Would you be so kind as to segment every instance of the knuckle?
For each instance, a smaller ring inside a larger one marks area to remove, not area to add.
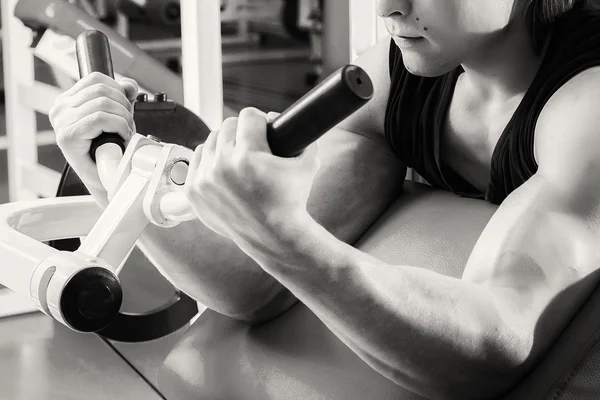
[[[90,114],[87,118],[87,122],[89,122],[89,125],[105,125],[110,120],[110,116],[106,112],[99,110]]]
[[[95,71],[93,72],[92,72],[86,77],[89,82],[94,83],[101,82],[104,80],[104,76],[106,76],[100,72],[96,71]]]
[[[223,122],[219,131],[228,130],[235,129],[238,123],[238,117],[227,117]],[[215,131],[214,134],[216,136],[218,132],[218,131]],[[211,132],[212,136],[213,132]]]
[[[94,85],[92,88],[92,92],[95,97],[107,97],[109,93],[109,89],[107,85],[101,83]]]
[[[58,132],[56,138],[56,142],[59,147],[64,148],[62,147],[67,147],[74,142],[74,141],[76,137],[75,132],[72,130],[63,130],[65,131]]]
[[[240,112],[240,116],[244,115],[244,116],[257,114],[256,113],[257,111],[257,109],[253,107],[244,107]]]
[[[105,113],[103,111],[99,110],[93,112],[88,115],[87,119],[92,123],[98,122],[104,119],[104,117]]]
[[[64,95],[60,95],[56,100],[50,109],[48,114],[51,124],[52,122],[57,120],[61,113],[65,108],[66,97],[61,97]]]
[[[56,132],[56,142],[59,147],[60,147],[64,146],[67,142],[67,136],[66,132],[62,131],[64,132]]]
[[[95,100],[95,102],[98,109],[105,111],[110,110],[114,108],[114,103],[111,98],[105,97],[100,97]]]

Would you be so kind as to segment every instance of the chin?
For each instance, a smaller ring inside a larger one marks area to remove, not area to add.
[[[402,53],[402,54],[405,67],[411,74],[424,77],[439,77],[453,70],[458,67],[461,63],[454,63],[444,62],[443,60],[426,57],[422,55],[407,51]]]

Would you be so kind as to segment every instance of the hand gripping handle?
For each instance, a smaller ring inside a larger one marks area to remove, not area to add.
[[[300,154],[303,150],[333,127],[369,101],[373,94],[373,85],[368,75],[360,67],[353,65],[346,65],[336,71],[287,109],[267,126],[267,137],[272,153],[277,156],[284,157],[294,157]]]
[[[76,40],[76,54],[78,63],[80,79],[94,72],[100,72],[114,79],[114,73],[108,38],[101,32],[97,30],[87,30],[79,35]],[[116,133],[104,132],[101,135],[93,139],[90,150],[90,155],[92,160],[96,161],[96,150],[101,146],[107,143],[114,143],[120,146],[123,152],[125,151],[125,142],[123,138]]]

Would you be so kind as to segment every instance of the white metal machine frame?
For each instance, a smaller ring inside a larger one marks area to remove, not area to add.
[[[95,154],[100,178],[109,195],[110,204],[103,212],[90,196],[82,196],[51,198],[14,202],[0,206],[0,258],[4,261],[0,265],[0,282],[23,298],[31,300],[31,305],[72,329],[86,331],[71,320],[63,301],[66,288],[74,278],[87,270],[102,270],[101,275],[117,277],[140,235],[149,223],[168,228],[196,218],[184,193],[184,184],[193,150],[180,146],[161,142],[136,133],[132,138],[124,154],[118,145],[106,144],[97,149]],[[41,242],[70,237],[83,237],[82,245],[75,252],[59,251]]]
[[[11,202],[25,202],[11,205],[18,211],[31,214],[37,206],[47,211],[47,204],[36,203],[38,197],[54,198],[61,174],[38,163],[37,146],[55,143],[53,131],[38,132],[36,124],[36,111],[47,115],[60,92],[58,88],[38,82],[34,79],[34,65],[31,49],[32,31],[25,26],[12,14],[17,0],[1,0],[3,33],[2,38],[4,70],[6,116],[6,139],[4,143],[0,142],[0,149],[4,146],[8,152],[9,193]],[[220,0],[181,0],[182,51],[183,57],[184,105],[201,117],[210,129],[218,129],[223,119],[222,51]],[[385,28],[375,14],[375,0],[329,0],[327,7],[335,7],[336,12],[325,13],[327,19],[324,24],[347,26],[348,30],[340,29],[325,36],[324,42],[336,43],[337,48],[345,48],[338,43],[348,44],[340,59],[330,59],[324,53],[324,63],[337,66],[349,63],[386,34]],[[39,305],[22,296],[10,297],[3,290],[0,294],[0,315],[12,315],[39,309]],[[40,211],[38,223],[41,229],[54,216]],[[74,200],[58,199],[46,199],[55,206],[70,204]],[[337,8],[345,4],[348,8]],[[28,238],[22,237],[29,244]]]

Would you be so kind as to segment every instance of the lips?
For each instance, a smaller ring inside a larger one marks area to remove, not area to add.
[[[422,37],[421,35],[409,33],[402,33],[391,30],[390,33],[393,36],[404,39],[417,39]]]
[[[422,37],[411,37],[393,36],[395,42],[399,48],[404,49],[409,49],[417,46],[423,43],[424,38]]]

